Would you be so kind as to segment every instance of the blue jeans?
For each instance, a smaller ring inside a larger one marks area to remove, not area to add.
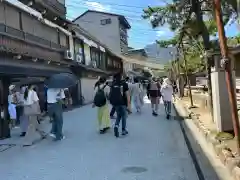
[[[172,104],[171,101],[164,101],[164,105],[166,114],[169,115],[171,114],[171,108]]]
[[[126,130],[126,126],[127,114],[127,106],[122,105],[120,106],[115,106],[115,111],[116,109],[117,116],[115,124],[115,127],[119,127],[120,121],[122,121],[122,130]]]
[[[62,133],[63,121],[63,115],[62,104],[60,103],[55,103],[51,104],[48,104],[48,113],[51,118],[52,116],[53,121],[52,124],[52,128],[51,133],[55,134],[56,138],[56,140],[58,140],[62,139],[63,135]]]

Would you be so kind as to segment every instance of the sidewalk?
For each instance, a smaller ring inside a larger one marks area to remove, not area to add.
[[[177,100],[175,104],[176,109],[180,115],[186,118],[185,123],[186,128],[191,129],[196,129],[200,132],[200,136],[203,138],[208,145],[209,151],[212,151],[216,159],[220,159],[222,163],[228,171],[236,180],[240,180],[240,157],[236,153],[236,139],[234,139],[232,134],[223,132],[217,132],[216,127],[211,118],[210,112],[207,109],[199,107],[195,101],[196,108],[189,109],[190,105],[188,96]],[[191,119],[191,121],[187,121],[187,119]],[[196,134],[199,132],[191,132]]]
[[[48,139],[41,142],[31,147],[25,148],[17,146],[7,151],[0,153],[0,170],[1,178],[5,180],[77,180],[81,179],[86,180],[178,180],[197,180],[198,178],[186,145],[178,122],[174,120],[166,120],[163,105],[161,105],[160,114],[157,118],[151,115],[150,104],[145,104],[142,115],[135,114],[129,115],[128,124],[129,135],[127,137],[116,139],[113,135],[112,131],[104,135],[100,135],[97,130],[96,109],[92,109],[90,105],[64,113],[64,132],[66,139],[61,142],[53,142]]]

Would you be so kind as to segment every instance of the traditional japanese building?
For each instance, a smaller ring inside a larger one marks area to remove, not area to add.
[[[1,118],[0,125],[0,138],[4,138],[9,137],[9,133],[7,117],[8,95],[8,87],[15,78],[34,77],[45,78],[55,73],[64,72],[71,72],[69,67],[74,63],[71,58],[71,33],[67,29],[70,22],[65,19],[66,10],[65,6],[58,3],[56,4],[53,3],[54,0],[48,1],[44,1],[45,3],[42,1],[21,1],[32,7],[30,8],[22,4],[13,4],[6,1],[0,1],[0,98],[0,105],[4,111],[4,118]],[[37,11],[30,9],[34,7]]]

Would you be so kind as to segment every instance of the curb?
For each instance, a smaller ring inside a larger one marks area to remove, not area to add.
[[[194,125],[199,131],[202,135],[207,143],[210,145],[217,157],[219,157],[219,158],[221,162],[226,168],[234,178],[236,180],[240,180],[240,157],[236,157],[229,148],[227,148],[225,144],[221,141],[216,139],[216,135],[213,134],[209,129],[204,126],[204,124],[197,120],[200,119],[189,109],[182,104],[178,99],[174,104],[175,109],[180,117],[183,117],[183,119],[191,119]],[[188,123],[184,123],[186,124],[184,125],[188,127]]]

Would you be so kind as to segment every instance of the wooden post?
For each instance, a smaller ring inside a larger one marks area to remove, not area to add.
[[[10,133],[9,122],[8,103],[8,99],[9,91],[10,80],[9,78],[4,76],[4,77],[1,78],[2,86],[2,102],[1,102],[3,107],[4,113],[4,117],[5,118],[1,119],[0,124],[0,139],[10,138],[11,137]]]

